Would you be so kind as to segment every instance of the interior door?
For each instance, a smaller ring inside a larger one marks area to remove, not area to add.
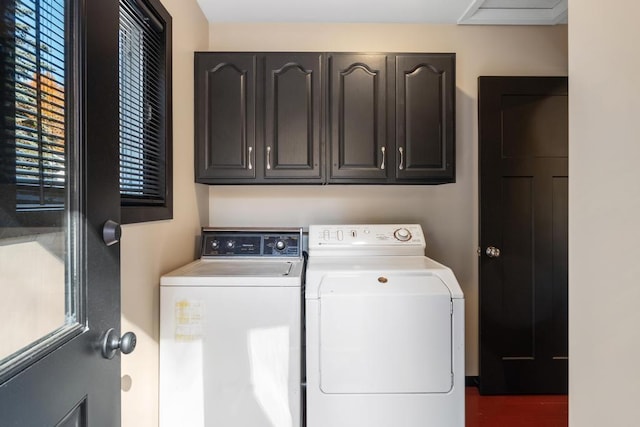
[[[566,77],[479,77],[480,202],[480,392],[486,394],[531,393],[566,393],[568,384],[568,251],[568,83]]]
[[[118,0],[15,0],[1,3],[2,31],[2,154],[0,181],[0,274],[2,328],[0,332],[0,412],[3,426],[114,426],[120,424],[120,362],[118,353],[111,359],[103,357],[101,349],[106,331],[113,327],[118,333],[120,320],[119,265],[119,244],[107,246],[103,240],[103,226],[108,220],[119,221],[120,212],[118,176]],[[118,227],[113,227],[112,243],[119,237]],[[118,346],[117,335],[113,335],[109,348]]]

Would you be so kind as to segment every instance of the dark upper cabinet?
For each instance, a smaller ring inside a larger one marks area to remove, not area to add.
[[[195,75],[196,121],[195,125],[196,181],[209,184],[298,183],[322,183],[321,129],[322,107],[321,71],[323,56],[319,53],[230,53],[196,52],[195,57]]]
[[[218,179],[252,179],[256,177],[256,96],[257,56],[253,54],[195,54],[195,128],[196,154],[195,159],[196,181],[206,183]]]
[[[320,138],[322,110],[321,97],[321,80],[322,54],[316,53],[304,54],[282,53],[264,54],[265,83],[264,90],[265,96],[264,121],[264,170],[265,182],[280,178],[287,179],[295,178],[297,182],[306,181],[313,182],[322,180],[322,161],[320,147]]]
[[[271,52],[249,53],[197,52],[195,56],[195,151],[196,181],[209,184],[324,183],[436,184],[455,182],[455,54],[431,54],[285,53]]]
[[[328,182],[340,182],[351,183],[361,181],[371,182],[386,181],[388,173],[387,138],[387,68],[388,56],[383,54],[368,55],[354,54],[328,54],[329,85],[328,90],[328,155],[329,171]]]
[[[399,181],[418,180],[422,183],[442,183],[455,182],[455,54],[397,54],[395,66],[395,127],[396,131],[395,144],[395,178]]]

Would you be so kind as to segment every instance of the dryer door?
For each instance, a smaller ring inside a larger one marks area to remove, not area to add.
[[[383,276],[373,273],[325,275],[320,285],[320,388],[325,393],[446,393],[452,389],[452,331],[451,296],[445,284],[437,277],[426,273],[395,273]]]

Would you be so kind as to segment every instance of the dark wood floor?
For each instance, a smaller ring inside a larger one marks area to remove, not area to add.
[[[476,387],[466,387],[466,427],[568,427],[568,396],[564,395],[540,396],[480,396]]]

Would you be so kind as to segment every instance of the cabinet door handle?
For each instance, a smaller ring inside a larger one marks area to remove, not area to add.
[[[266,169],[269,170],[271,169],[270,158],[271,147],[269,146],[267,146],[266,151],[266,159],[267,163],[266,165]]]
[[[252,162],[252,153],[253,147],[249,146],[248,149],[248,169],[251,170],[253,169]]]
[[[403,170],[404,168],[404,164],[403,166],[404,160],[404,155],[403,157],[404,151],[403,147],[399,147],[400,161],[399,166],[399,170]]]
[[[380,169],[383,170],[385,169],[385,165],[386,161],[385,160],[385,153],[386,149],[385,147],[381,147],[382,159]]]

